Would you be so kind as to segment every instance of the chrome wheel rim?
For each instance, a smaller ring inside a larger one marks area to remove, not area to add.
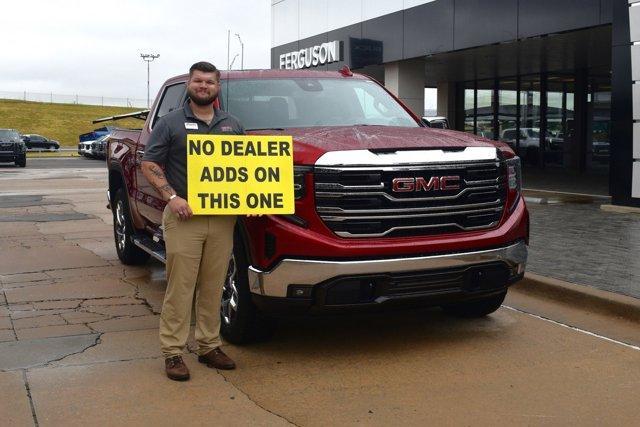
[[[116,244],[120,252],[123,252],[125,248],[126,238],[126,221],[125,219],[123,201],[119,200],[116,205],[116,208],[114,220],[114,227],[116,238]]]
[[[235,319],[237,312],[239,298],[237,288],[237,267],[233,253],[230,258],[226,277],[223,288],[221,307],[221,316],[223,321],[226,325],[230,325]]]

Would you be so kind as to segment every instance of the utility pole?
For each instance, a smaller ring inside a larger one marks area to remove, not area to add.
[[[150,63],[155,60],[155,59],[160,57],[160,55],[158,54],[149,53],[149,54],[142,53],[141,55],[140,53],[141,58],[146,62],[147,62],[147,108],[151,107],[150,106],[150,82],[149,84],[150,78]]]
[[[235,61],[235,60],[238,56],[238,54],[235,54],[234,58],[232,60],[230,65],[229,70],[231,70]]]
[[[241,45],[241,70],[244,70],[243,60],[244,54],[244,45],[240,36],[237,32],[236,34],[235,34],[239,41]]]

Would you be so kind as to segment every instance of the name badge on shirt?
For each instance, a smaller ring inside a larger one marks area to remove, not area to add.
[[[190,130],[198,130],[198,124],[196,123],[185,122],[185,129]]]

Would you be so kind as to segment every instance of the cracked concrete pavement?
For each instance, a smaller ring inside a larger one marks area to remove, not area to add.
[[[81,188],[106,188],[106,169],[65,171],[27,170],[0,175],[0,282],[0,417],[6,425],[123,425],[174,424],[184,417],[187,405],[195,424],[210,425],[216,419],[234,419],[240,424],[285,425],[283,420],[256,405],[215,371],[191,362],[194,379],[187,387],[170,382],[163,374],[163,363],[158,344],[158,318],[165,287],[163,266],[151,263],[144,267],[127,267],[118,262],[113,241],[111,215],[107,209],[104,191],[76,191]]]
[[[627,324],[627,343],[608,340],[564,326],[590,325],[595,316],[576,307],[577,313],[568,312],[522,295],[506,302],[519,310],[504,307],[484,320],[449,319],[436,309],[282,321],[274,340],[244,347],[224,346],[240,367],[236,371],[219,372],[200,365],[192,353],[185,356],[193,378],[184,384],[170,381],[164,375],[157,335],[158,317],[166,284],[162,265],[152,261],[144,267],[125,267],[115,257],[110,214],[105,208],[106,171],[102,169],[46,170],[29,168],[4,174],[0,167],[0,218],[31,218],[24,221],[0,221],[0,419],[3,425],[19,426],[130,425],[173,425],[186,422],[197,425],[396,425],[494,425],[499,424],[598,425],[634,425],[640,416],[640,396],[635,391],[640,379],[640,333]],[[526,313],[541,312],[548,318],[562,319],[563,326]],[[606,318],[606,330],[616,329],[616,321]]]

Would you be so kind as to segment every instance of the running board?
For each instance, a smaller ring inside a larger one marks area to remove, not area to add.
[[[138,247],[159,261],[166,264],[166,253],[165,248],[163,244],[155,241],[147,236],[143,235],[132,236],[132,242]]]

